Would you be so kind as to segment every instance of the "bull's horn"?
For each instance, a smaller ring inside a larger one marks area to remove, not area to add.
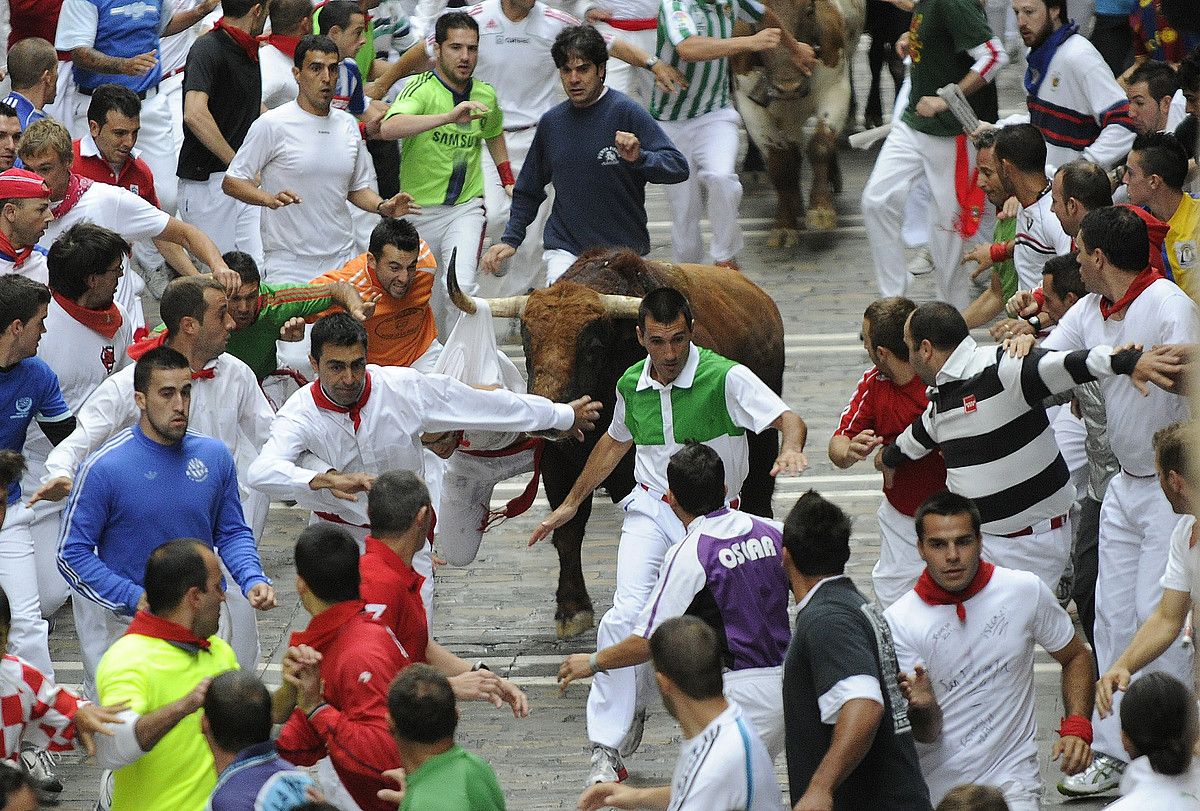
[[[518,318],[522,317],[529,295],[524,295],[492,299],[487,299],[493,317],[508,318]]]
[[[637,318],[642,299],[640,297],[619,295],[602,294],[601,298],[608,315],[615,318]]]
[[[456,260],[457,248],[453,248],[447,272],[447,286],[450,299],[457,308],[468,314],[475,314],[477,308],[473,300],[461,290],[456,275]]]

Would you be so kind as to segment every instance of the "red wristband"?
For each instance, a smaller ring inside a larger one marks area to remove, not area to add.
[[[1008,247],[1006,243],[1000,242],[991,244],[990,249],[990,257],[993,264],[998,264],[1005,261],[1009,258],[1008,253]]]
[[[507,160],[497,165],[497,169],[499,177],[503,186],[510,186],[515,185],[515,178],[513,174],[510,161]]]
[[[367,139],[366,128],[365,122],[358,122],[358,127],[361,137],[365,140]]]
[[[1045,294],[1043,288],[1039,286],[1031,291],[1033,297],[1039,308],[1039,312],[1045,310]]]
[[[1059,733],[1060,737],[1072,736],[1077,737],[1090,745],[1093,739],[1093,731],[1090,719],[1076,715],[1072,715],[1064,718],[1060,721]]]

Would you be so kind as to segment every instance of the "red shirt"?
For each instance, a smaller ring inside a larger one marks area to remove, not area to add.
[[[385,544],[371,536],[367,536],[365,553],[360,559],[360,591],[367,612],[393,632],[404,650],[413,662],[425,662],[428,643],[428,624],[420,592],[425,579]]]
[[[373,620],[363,609],[362,601],[348,601],[336,604],[313,618],[306,630],[292,634],[290,645],[308,644],[322,654],[321,671],[324,704],[309,718],[298,707],[284,724],[276,743],[280,755],[296,765],[310,766],[328,754],[345,788],[363,811],[395,811],[395,807],[376,798],[378,789],[395,787],[381,776],[383,771],[401,766],[398,750],[388,727],[387,692],[394,675],[411,663],[390,630]]]
[[[93,140],[89,138],[74,141],[72,172],[101,183],[122,187],[141,197],[155,207],[160,208],[159,200],[156,195],[152,171],[142,159],[130,156],[123,165],[119,174],[113,172],[111,164],[100,155]]]
[[[38,36],[53,44],[55,40],[57,25],[63,0],[9,0],[11,30],[8,41],[9,49],[20,40]]]
[[[843,414],[834,435],[854,436],[870,428],[889,445],[928,407],[926,387],[917,375],[902,387],[897,385],[880,372],[878,368],[872,367],[863,376]],[[901,513],[911,516],[930,495],[945,489],[946,467],[940,452],[933,452],[915,461],[905,460],[899,467],[892,487],[883,489],[888,501]]]

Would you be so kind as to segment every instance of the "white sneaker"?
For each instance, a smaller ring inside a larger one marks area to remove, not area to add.
[[[630,728],[618,748],[618,754],[623,758],[628,757],[634,753],[640,745],[643,735],[647,712],[646,708],[642,708],[636,711]]]
[[[1097,752],[1090,767],[1078,774],[1066,777],[1057,784],[1058,793],[1071,797],[1092,796],[1110,791],[1118,787],[1127,763],[1106,754]]]
[[[44,749],[40,749],[25,745],[20,754],[20,762],[27,772],[43,791],[54,793],[62,792],[64,787],[62,783],[55,773],[54,769],[57,764],[57,756]]]
[[[910,274],[915,276],[919,276],[927,274],[933,271],[934,267],[931,252],[927,247],[922,247],[917,251],[915,255],[907,264],[907,268]]]
[[[591,759],[591,765],[588,780],[589,785],[604,782],[623,782],[627,777],[627,771],[620,756],[616,750],[600,744],[593,744]]]
[[[100,794],[94,807],[94,811],[107,811],[111,808],[113,793],[113,771],[107,769],[102,772],[100,783]]]

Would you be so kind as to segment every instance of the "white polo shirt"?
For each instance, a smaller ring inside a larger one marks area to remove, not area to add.
[[[758,732],[736,704],[730,702],[730,706],[694,737],[683,741],[672,779],[669,811],[705,811],[743,809],[747,811],[778,811],[781,806],[781,793],[771,760]]]

